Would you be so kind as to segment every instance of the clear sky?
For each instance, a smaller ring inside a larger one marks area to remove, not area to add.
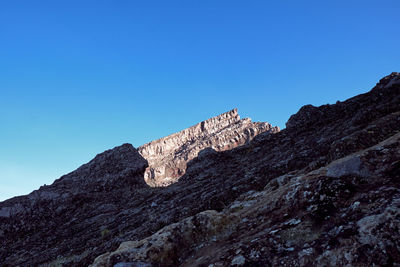
[[[5,0],[0,2],[0,200],[29,192],[75,169],[102,151],[127,142],[137,146],[188,127],[200,121],[237,107],[242,117],[249,117],[256,121],[267,121],[282,128],[289,117],[305,104],[319,105],[336,102],[367,91],[381,78],[391,72],[400,70],[400,0],[328,1],[265,1],[206,0],[114,1],[31,1]]]

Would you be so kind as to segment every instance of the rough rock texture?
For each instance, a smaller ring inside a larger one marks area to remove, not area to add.
[[[178,255],[185,251],[185,247],[191,247],[195,243],[200,243],[206,241],[227,229],[227,225],[224,224],[227,219],[232,219],[227,217],[223,214],[212,210],[208,210],[190,217],[178,223],[175,223],[165,227],[151,236],[139,241],[129,241],[122,243],[116,251],[111,253],[106,253],[98,257],[92,266],[112,266],[114,261],[119,261],[123,258],[126,262],[147,262],[149,261],[172,266],[179,264],[179,260]],[[179,253],[175,252],[182,251]]]
[[[230,111],[209,119],[179,132],[157,140],[153,141],[138,148],[139,153],[149,162],[149,166],[145,173],[145,180],[151,186],[165,186],[175,182],[186,172],[186,163],[196,157],[200,151],[206,148],[212,148],[217,151],[222,151],[232,149],[236,147],[250,142],[254,137],[260,133],[267,132],[274,133],[279,131],[279,127],[272,127],[269,123],[263,122],[252,122],[249,118],[241,119],[237,112],[237,108]]]
[[[328,165],[304,174],[294,174],[281,176],[273,179],[260,191],[250,191],[242,195],[220,212],[206,211],[165,227],[151,236],[139,241],[130,241],[122,243],[116,251],[99,256],[92,265],[97,267],[112,266],[117,262],[144,262],[158,266],[210,266],[233,266],[237,265],[258,266],[382,266],[390,266],[400,261],[400,208],[399,167],[393,169],[393,162],[400,163],[400,132],[375,146],[335,161]],[[332,168],[341,170],[341,174],[329,175]],[[370,172],[359,171],[360,165]],[[397,171],[397,176],[391,173]]]
[[[73,172],[63,176],[54,183],[50,188],[60,188],[63,190],[73,190],[74,193],[82,192],[86,192],[93,189],[97,191],[108,190],[114,187],[124,186],[128,184],[138,187],[146,187],[146,184],[143,180],[142,176],[143,170],[148,166],[147,162],[131,144],[124,144],[120,146],[97,155],[95,158],[88,163],[83,165]]]
[[[186,173],[175,183],[167,187],[153,188],[138,183],[133,174],[124,183],[102,187],[103,179],[95,179],[93,188],[86,182],[79,188],[87,188],[86,192],[66,195],[52,195],[31,200],[30,195],[11,199],[0,203],[0,258],[3,266],[25,266],[50,265],[79,266],[92,264],[96,266],[336,266],[398,266],[400,261],[400,94],[399,74],[395,73],[383,79],[369,92],[332,105],[303,108],[289,119],[286,129],[274,134],[261,133],[248,143],[231,150],[218,152],[208,147],[187,164]],[[64,190],[58,185],[54,190],[58,193]],[[47,192],[47,186],[36,192]]]
[[[0,266],[35,266],[41,262],[52,261],[59,255],[71,254],[72,251],[78,251],[83,254],[71,256],[70,260],[81,261],[91,255],[85,250],[89,246],[95,247],[97,243],[108,236],[110,225],[115,222],[113,216],[126,206],[126,200],[131,198],[133,194],[140,195],[140,190],[144,190],[148,187],[143,178],[143,174],[148,164],[131,144],[125,144],[97,155],[93,160],[74,171],[61,177],[49,186],[43,186],[39,189],[26,196],[16,197],[0,203]]]

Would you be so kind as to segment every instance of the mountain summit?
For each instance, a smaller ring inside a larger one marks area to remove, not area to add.
[[[0,266],[257,266],[396,266],[400,264],[400,73],[393,73],[382,79],[371,91],[332,105],[315,106],[307,105],[290,117],[283,131],[266,123],[255,123],[239,117],[236,109],[195,125],[185,130],[134,149],[129,143],[101,153],[87,164],[26,196],[16,197],[0,203]]]
[[[187,162],[196,157],[200,151],[206,148],[211,148],[217,151],[222,151],[231,149],[250,142],[257,134],[265,132],[274,133],[279,131],[279,127],[272,127],[271,124],[264,122],[252,122],[250,118],[240,119],[236,108],[215,117],[211,118],[179,132],[146,144],[138,148],[139,153],[148,161],[150,166],[145,173],[145,179],[148,184],[154,186],[165,186],[177,181],[185,172]]]

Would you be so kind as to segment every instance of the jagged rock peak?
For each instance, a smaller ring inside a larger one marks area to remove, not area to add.
[[[353,104],[346,108],[339,100],[335,105],[328,104],[317,107],[312,105],[306,105],[300,108],[300,109],[297,113],[292,115],[286,123],[286,129],[301,130],[308,130],[317,125],[315,124],[327,124],[338,119],[346,113],[353,115],[353,120],[358,121],[362,119],[355,115],[357,114],[362,117],[367,116],[358,112],[357,104],[354,97],[346,101]],[[372,98],[376,101],[383,96],[379,90],[398,90],[400,87],[400,73],[396,72],[392,72],[391,74],[386,76],[380,80],[377,84],[371,91]],[[340,109],[340,113],[336,111]]]
[[[380,80],[377,84],[372,90],[374,90],[388,88],[394,85],[400,85],[400,73],[398,72],[392,72],[391,74],[386,76]]]
[[[178,132],[143,145],[138,148],[139,153],[143,156],[147,158],[154,156],[163,155],[167,155],[172,151],[177,149],[181,146],[191,141],[203,136],[215,133],[224,128],[235,123],[236,122],[240,121],[240,117],[237,112],[237,108],[221,114],[215,117],[208,119],[188,128]]]
[[[184,130],[160,139],[153,141],[138,148],[139,153],[149,161],[149,167],[145,173],[145,179],[148,184],[154,186],[161,186],[168,185],[174,182],[185,173],[187,162],[196,157],[200,151],[206,148],[212,148],[218,151],[228,150],[244,144],[248,142],[258,134],[264,132],[279,132],[279,127],[272,127],[269,123],[263,122],[252,122],[250,118],[241,119],[236,108],[217,116],[209,119],[208,119]]]

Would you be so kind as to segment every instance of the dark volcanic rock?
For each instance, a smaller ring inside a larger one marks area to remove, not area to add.
[[[62,182],[64,178],[27,196],[15,198],[0,203],[0,255],[4,266],[35,266],[41,264],[79,266],[93,263],[97,266],[169,266],[173,265],[192,266],[241,266],[395,266],[400,264],[400,133],[400,75],[395,73],[383,79],[372,91],[336,104],[303,108],[289,119],[286,129],[276,133],[261,133],[251,141],[231,150],[218,152],[209,148],[187,163],[186,173],[175,183],[165,188],[151,188],[137,182],[143,173],[145,165],[135,171],[133,166],[120,162],[117,155],[111,157],[112,166],[100,164],[99,175],[90,175],[96,167],[87,167],[78,180],[77,190],[73,188],[72,178]],[[108,180],[116,181],[115,186],[109,185]],[[121,174],[130,168],[126,176]],[[32,199],[33,194],[41,196]]]
[[[400,84],[400,73],[396,72],[394,72],[389,75],[381,79],[379,82],[372,90],[378,90],[392,87],[393,86],[399,86]]]
[[[88,163],[83,165],[75,171],[61,177],[49,186],[43,186],[39,189],[26,196],[13,198],[0,203],[0,233],[1,241],[0,258],[4,260],[4,265],[16,266],[20,264],[25,265],[36,265],[40,263],[56,259],[58,255],[69,254],[73,251],[77,250],[85,253],[69,258],[74,262],[81,262],[90,255],[86,251],[85,247],[94,244],[92,240],[98,240],[97,243],[103,242],[103,247],[109,246],[108,239],[111,233],[109,228],[114,222],[113,216],[125,207],[132,194],[140,195],[139,191],[148,187],[142,178],[148,163],[131,144],[125,144],[101,153]],[[29,245],[21,247],[19,242]],[[32,258],[31,254],[41,256]]]
[[[131,144],[125,144],[97,155],[95,158],[88,163],[83,165],[76,170],[56,180],[52,187],[68,187],[62,189],[71,190],[75,192],[86,191],[97,191],[107,189],[111,189],[107,187],[114,187],[132,185],[143,187],[147,186],[142,177],[144,171],[148,165],[147,161],[145,160]]]

